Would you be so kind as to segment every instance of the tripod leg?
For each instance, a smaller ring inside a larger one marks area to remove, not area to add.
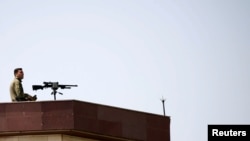
[[[52,92],[54,96],[54,100],[56,100],[56,95],[57,91],[56,90],[52,90],[54,91]]]

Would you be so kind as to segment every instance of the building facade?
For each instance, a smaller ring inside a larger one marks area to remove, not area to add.
[[[0,141],[170,141],[170,117],[125,109],[75,100],[65,100],[61,101],[49,101],[25,102],[3,103],[0,104]]]

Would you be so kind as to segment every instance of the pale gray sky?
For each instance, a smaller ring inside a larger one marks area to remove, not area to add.
[[[13,68],[22,67],[26,75],[23,81],[24,89],[27,93],[37,94],[39,100],[53,100],[50,89],[32,92],[32,84],[42,85],[43,81],[57,81],[62,84],[78,84],[79,87],[61,91],[64,95],[57,95],[57,100],[68,99],[73,99],[163,115],[161,98],[166,98],[166,114],[171,116],[171,141],[198,141],[207,140],[207,124],[250,124],[250,105],[249,101],[250,97],[250,62],[250,17],[250,1],[246,0],[181,0],[174,1],[162,0],[40,0],[0,0],[0,83],[1,89],[0,102],[10,102],[9,85],[13,77]]]

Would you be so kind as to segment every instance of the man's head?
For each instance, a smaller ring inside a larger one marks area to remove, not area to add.
[[[22,69],[23,68],[17,68],[15,69],[14,70],[14,76],[19,79],[23,79],[24,75],[24,73]]]

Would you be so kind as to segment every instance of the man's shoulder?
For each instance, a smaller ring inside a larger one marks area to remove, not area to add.
[[[14,83],[21,83],[19,82],[21,81],[16,78],[14,78],[11,83],[13,84]]]

